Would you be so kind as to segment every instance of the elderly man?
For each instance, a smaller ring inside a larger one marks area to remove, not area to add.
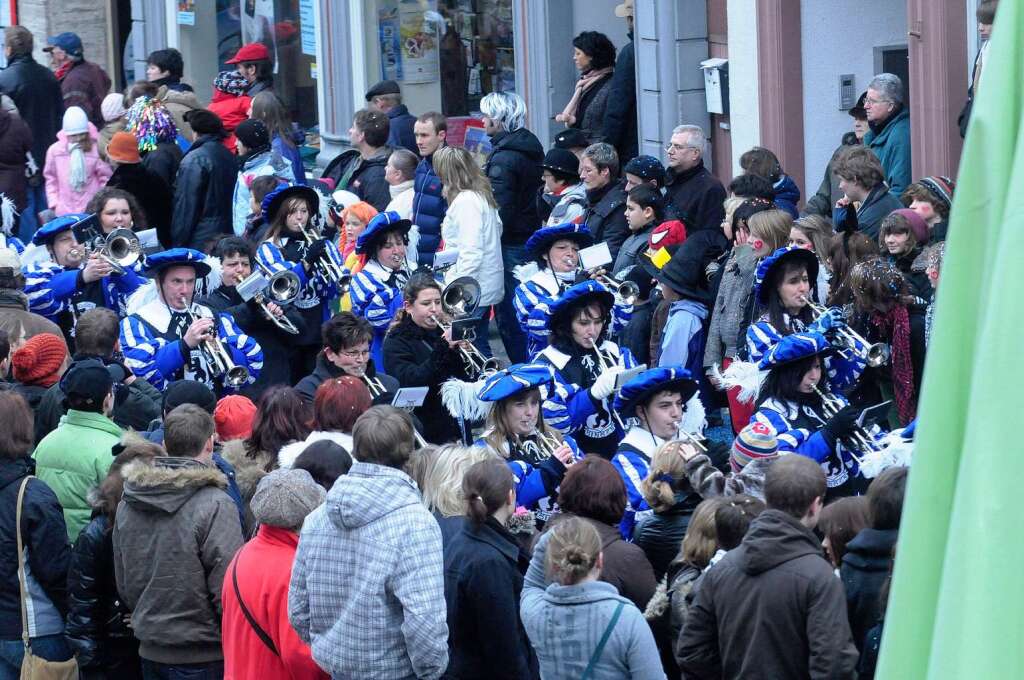
[[[389,134],[387,142],[387,146],[394,148],[402,147],[408,149],[414,153],[418,152],[417,143],[414,133],[415,117],[402,102],[401,88],[394,80],[386,80],[378,83],[368,90],[365,95],[369,107],[376,109],[386,114],[389,120]]]
[[[68,32],[49,37],[43,51],[49,53],[56,78],[60,83],[64,101],[64,107],[79,106],[87,113],[89,120],[98,129],[103,127],[105,123],[101,110],[102,100],[110,90],[111,80],[105,71],[97,64],[84,60],[82,41],[77,34]]]
[[[874,77],[868,86],[864,105],[870,130],[864,136],[864,144],[874,152],[882,164],[885,180],[892,194],[898,197],[912,181],[910,125],[910,116],[904,102],[904,88],[899,76],[883,73]]]
[[[669,212],[683,220],[689,232],[704,229],[719,229],[724,216],[723,202],[727,196],[723,184],[704,167],[703,158],[706,146],[704,132],[699,125],[680,125],[674,129],[667,151],[666,194],[669,204]]]

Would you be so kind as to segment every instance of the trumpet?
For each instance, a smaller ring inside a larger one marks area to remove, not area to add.
[[[877,452],[878,448],[870,435],[862,426],[858,425],[850,437],[854,445],[861,454]],[[822,407],[826,415],[831,418],[837,414],[844,406],[840,400],[829,392],[823,391],[814,385],[813,390],[822,400]],[[851,451],[851,455],[858,464],[861,462],[859,457]]]
[[[598,347],[596,339],[589,338],[590,348],[594,350],[601,368],[602,372],[618,368],[618,364],[614,357],[610,353],[605,353]],[[615,410],[610,408],[609,411],[611,415],[622,430],[625,432],[626,428],[620,416]]]
[[[245,384],[250,378],[250,372],[246,367],[235,364],[229,352],[217,337],[215,328],[211,328],[204,337],[199,346],[206,357],[215,375],[222,375],[226,385],[237,388]],[[197,314],[193,313],[186,297],[182,296],[181,300],[184,307],[189,326],[198,318],[213,318],[205,316],[201,311]]]
[[[268,305],[268,301],[283,306],[290,304],[299,295],[301,284],[299,277],[291,271],[285,270],[273,273],[263,263],[256,259],[257,266],[265,276],[270,278],[265,290],[258,292],[253,296],[253,300],[259,306],[270,321],[289,334],[298,334],[299,330],[285,315],[278,317],[271,312]]]
[[[375,399],[386,392],[386,389],[381,381],[377,378],[365,374],[360,377],[366,385],[372,399]]]
[[[468,372],[477,377],[486,375],[497,371],[500,367],[498,360],[494,357],[486,358],[475,345],[472,344],[473,337],[465,338],[467,344],[460,344],[458,349],[461,357],[467,368]],[[440,327],[445,331],[449,331],[453,325],[443,321],[435,315],[431,315],[431,319]]]
[[[545,433],[540,429],[536,429],[535,434],[537,447],[543,459],[551,458],[556,450],[562,446],[562,443],[553,435]]]
[[[473,314],[479,305],[481,291],[478,282],[470,277],[459,277],[446,286],[441,295],[442,311],[453,319],[459,319]],[[492,373],[501,368],[496,358],[487,358],[472,343],[476,335],[466,337],[467,343],[459,345],[459,352],[469,372],[478,377]],[[431,319],[446,332],[450,332],[452,324],[444,321],[436,315],[431,315]]]
[[[132,266],[141,257],[142,251],[140,240],[131,229],[122,228],[114,230],[107,235],[102,245],[97,250],[88,242],[81,248],[77,246],[71,251],[82,254],[83,259],[87,259],[94,254],[111,266],[115,275],[123,275],[128,267]]]
[[[343,295],[348,290],[352,277],[345,273],[344,269],[336,263],[325,253],[315,264],[317,270],[323,278],[337,285]],[[302,227],[300,231],[307,245],[311,245],[322,237],[319,225],[322,220],[318,215],[314,215],[307,226]]]
[[[850,352],[859,353],[856,348],[858,344],[862,345],[867,348],[863,355],[867,365],[874,368],[887,364],[890,360],[891,352],[889,345],[882,343],[870,343],[858,333],[848,327],[844,327],[837,330],[837,335]],[[805,296],[802,301],[819,317],[827,312],[828,308],[822,305],[815,303]]]
[[[677,432],[676,441],[684,441],[699,449],[701,453],[707,454],[707,449],[693,433],[688,432],[681,427],[677,426]]]
[[[617,300],[621,301],[622,305],[632,306],[638,298],[640,293],[639,287],[633,281],[619,281],[605,274],[592,275],[592,280],[597,281],[613,292]]]

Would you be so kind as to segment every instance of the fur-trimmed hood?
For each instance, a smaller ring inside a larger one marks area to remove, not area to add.
[[[272,463],[274,457],[266,452],[259,452],[255,458],[249,456],[246,452],[244,440],[232,440],[223,444],[219,454],[235,469],[235,481],[244,500],[248,501],[253,495],[259,482],[267,473],[268,466],[275,467]]]
[[[196,493],[206,487],[227,488],[227,478],[215,467],[204,464],[192,458],[162,457],[155,460],[153,464],[133,463],[124,468],[125,484],[123,498],[124,502],[142,511],[173,514]]]

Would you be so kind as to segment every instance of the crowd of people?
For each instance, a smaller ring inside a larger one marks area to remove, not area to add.
[[[47,40],[54,71],[34,62],[31,32],[7,27],[0,116],[0,414],[0,680],[38,663],[67,678],[673,678],[873,678],[955,183],[948,177],[911,175],[909,113],[902,82],[887,72],[872,78],[815,194],[806,198],[769,148],[750,148],[727,187],[705,165],[706,133],[696,124],[675,127],[662,159],[636,153],[633,51],[589,30],[572,40],[580,80],[558,120],[567,126],[547,151],[526,125],[526,103],[511,91],[486,94],[479,107],[492,150],[482,167],[467,150],[447,143],[447,120],[440,112],[411,113],[393,80],[371,87],[349,130],[351,146],[318,174],[303,164],[301,134],[274,90],[270,55],[262,44],[244,45],[213,82],[207,107],[183,80],[183,55],[170,48],[149,55],[146,80],[117,93],[71,32]],[[994,20],[995,2],[984,0],[977,11],[984,36]],[[632,2],[616,9],[632,31]]]

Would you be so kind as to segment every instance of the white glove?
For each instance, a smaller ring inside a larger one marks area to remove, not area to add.
[[[623,370],[620,368],[613,368],[600,373],[594,383],[590,388],[590,393],[593,398],[600,401],[606,399],[614,392],[617,375]]]

